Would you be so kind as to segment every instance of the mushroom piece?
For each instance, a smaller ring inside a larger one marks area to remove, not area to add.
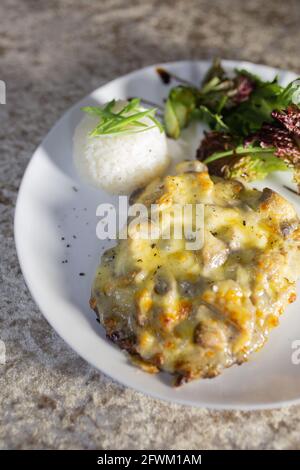
[[[205,242],[202,250],[202,254],[204,266],[203,266],[205,270],[209,270],[217,268],[223,265],[227,259],[229,253],[229,249],[223,241],[217,238],[208,231],[205,231]]]
[[[226,336],[223,330],[217,327],[213,324],[200,321],[196,326],[194,332],[194,343],[198,344],[204,348],[212,348],[223,349],[226,342]]]

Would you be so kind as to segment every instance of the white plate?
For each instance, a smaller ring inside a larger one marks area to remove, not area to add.
[[[20,263],[25,279],[34,299],[49,322],[69,345],[88,362],[117,381],[158,398],[197,406],[222,409],[252,409],[276,407],[300,401],[300,367],[292,364],[292,341],[300,338],[299,301],[290,306],[282,318],[280,326],[272,332],[268,344],[248,362],[241,367],[235,366],[227,370],[218,378],[193,382],[178,389],[172,388],[165,374],[149,375],[132,366],[122,352],[105,338],[102,327],[96,322],[95,317],[88,304],[92,280],[102,252],[108,247],[108,243],[97,240],[95,231],[97,220],[95,213],[97,205],[102,202],[117,200],[104,192],[90,188],[79,179],[73,167],[72,156],[72,137],[74,129],[82,116],[81,106],[96,103],[103,103],[114,98],[141,97],[160,104],[167,95],[169,87],[162,83],[155,70],[156,66],[151,66],[115,80],[96,90],[73,107],[59,120],[35,152],[25,173],[18,197],[15,219],[15,238]],[[209,62],[179,62],[161,65],[181,77],[198,84],[209,66]],[[264,66],[241,62],[223,61],[226,68],[244,67],[266,79],[272,79],[277,72],[281,82],[285,84],[296,77],[293,73],[280,71]],[[299,207],[299,199],[281,186],[284,179],[290,184],[291,175],[287,174],[278,174],[271,179],[257,186],[268,185],[279,191]],[[62,263],[66,258],[69,263]]]

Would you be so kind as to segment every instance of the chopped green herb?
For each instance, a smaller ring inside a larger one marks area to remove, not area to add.
[[[160,132],[163,132],[163,125],[155,118],[156,108],[152,108],[144,110],[140,104],[141,99],[134,98],[120,110],[116,112],[116,101],[112,100],[103,107],[95,106],[83,107],[82,110],[87,113],[93,115],[98,116],[100,120],[96,127],[89,133],[91,137],[114,134],[127,134],[143,132],[158,126]],[[148,118],[153,125],[149,125],[145,119]]]

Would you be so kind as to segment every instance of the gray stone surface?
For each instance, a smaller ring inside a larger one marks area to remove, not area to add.
[[[249,1],[175,0],[101,0],[97,1],[73,0],[0,0],[0,78],[7,82],[7,106],[0,106],[0,144],[1,184],[0,188],[1,252],[0,338],[6,342],[8,363],[0,366],[0,448],[42,448],[59,449],[82,448],[208,449],[219,448],[300,448],[300,406],[262,412],[217,412],[169,404],[152,399],[118,385],[90,367],[71,350],[50,327],[32,300],[23,280],[16,256],[13,238],[13,217],[15,200],[22,175],[34,149],[64,110],[92,89],[121,74],[151,63],[188,58],[202,59],[218,55],[224,58],[245,59],[300,71],[300,3],[296,0]]]

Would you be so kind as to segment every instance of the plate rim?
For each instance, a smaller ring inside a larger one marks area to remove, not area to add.
[[[103,87],[112,85],[120,80],[129,79],[138,73],[145,72],[156,67],[171,67],[175,65],[195,64],[210,65],[211,59],[204,59],[202,60],[183,60],[168,62],[154,63],[138,69],[133,70],[104,83],[79,99],[71,106],[57,119],[33,152],[25,168],[19,187],[15,206],[14,221],[14,238],[18,260],[22,273],[23,279],[31,296],[41,313],[49,324],[70,348],[90,365],[90,366],[99,371],[112,381],[125,387],[143,394],[152,398],[161,400],[168,403],[176,403],[182,405],[198,408],[205,408],[210,410],[239,411],[248,411],[278,409],[284,407],[300,404],[300,391],[298,398],[283,400],[272,401],[269,403],[247,404],[242,403],[236,404],[214,404],[185,399],[179,397],[177,398],[163,396],[158,392],[146,390],[139,386],[130,382],[131,380],[119,379],[109,373],[109,367],[102,369],[95,365],[85,353],[78,350],[76,346],[66,336],[52,321],[51,315],[48,314],[45,308],[41,306],[38,297],[34,292],[32,285],[28,268],[25,264],[22,254],[20,231],[18,231],[18,226],[20,218],[22,194],[25,186],[25,182],[39,150],[43,147],[45,142],[48,137],[73,111],[77,107],[79,102],[89,98]],[[225,67],[236,67],[242,62],[245,67],[250,66],[255,66],[270,69],[275,72],[286,73],[294,73],[293,71],[282,69],[264,64],[243,60],[236,60],[222,59],[222,63]]]

